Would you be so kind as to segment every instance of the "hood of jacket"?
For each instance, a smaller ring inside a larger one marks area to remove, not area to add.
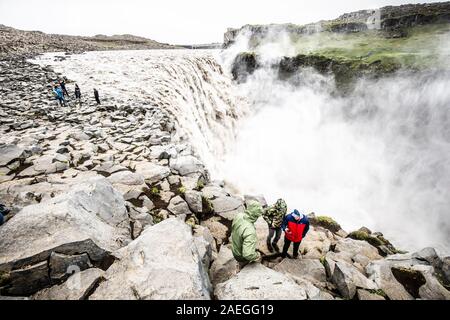
[[[257,221],[258,218],[262,215],[263,211],[262,205],[255,201],[251,201],[253,202],[250,202],[247,208],[247,210],[245,210],[244,217],[248,220],[253,223]]]

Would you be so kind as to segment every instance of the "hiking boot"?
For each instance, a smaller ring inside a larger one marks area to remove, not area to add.
[[[293,255],[292,259],[298,259],[299,258],[298,253],[297,255]]]
[[[270,253],[271,251],[271,253],[274,252],[274,250],[270,242],[268,240],[267,245],[267,247]]]
[[[280,252],[280,250],[277,244],[278,243],[272,243],[272,245],[273,249],[277,252]]]
[[[292,259],[291,255],[287,253],[284,254],[284,252],[281,256],[282,258],[286,258],[286,257],[290,259]]]

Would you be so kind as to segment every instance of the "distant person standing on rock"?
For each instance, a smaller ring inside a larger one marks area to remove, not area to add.
[[[79,84],[75,84],[75,95],[76,101],[77,99],[81,106],[81,91],[78,85]]]
[[[263,214],[263,219],[268,223],[269,233],[267,239],[267,246],[269,251],[271,252],[275,251],[280,252],[279,248],[277,244],[281,236],[282,232],[282,226],[283,220],[287,212],[287,207],[286,202],[282,199],[278,199],[276,203],[265,210]]]
[[[69,95],[66,89],[65,82],[64,78],[61,82],[60,80],[60,86],[62,90],[64,98],[67,97],[69,97]]]
[[[306,215],[301,214],[298,210],[293,210],[295,211],[284,217],[282,228],[285,232],[285,241],[282,253],[282,257],[284,258],[288,257],[291,258],[287,253],[290,246],[291,242],[293,242],[293,258],[296,259],[298,258],[298,253],[300,245],[302,240],[306,235],[309,229],[309,221]]]
[[[94,96],[98,106],[99,105],[102,104],[100,103],[99,92],[98,93],[97,89],[94,88]]]
[[[53,91],[55,95],[55,97],[58,101],[61,107],[66,106],[66,104],[63,93],[62,89],[57,85],[55,85]]]
[[[232,252],[234,257],[239,263],[241,269],[250,262],[258,261],[261,257],[257,250],[257,246],[258,240],[256,230],[254,224],[262,214],[263,210],[262,206],[257,201],[251,201],[244,212],[239,213],[234,219],[232,225],[231,240],[232,238]]]

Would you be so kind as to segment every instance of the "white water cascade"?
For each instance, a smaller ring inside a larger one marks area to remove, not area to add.
[[[447,252],[450,246],[450,193],[450,78],[444,74],[398,75],[377,81],[360,81],[354,93],[345,97],[332,96],[333,79],[308,70],[299,73],[300,86],[278,81],[273,71],[264,68],[254,73],[245,84],[234,85],[227,73],[227,67],[222,68],[212,51],[162,50],[151,51],[94,52],[69,56],[64,60],[54,59],[55,55],[44,55],[38,62],[44,65],[50,65],[57,71],[78,82],[84,93],[89,94],[95,86],[103,97],[110,96],[128,102],[148,103],[161,106],[176,118],[179,135],[176,139],[184,137],[191,142],[210,171],[213,179],[223,178],[243,193],[264,194],[270,203],[281,197],[287,200],[289,208],[334,217],[348,232],[363,226],[380,231],[398,247],[409,250],[432,246]]]
[[[255,111],[241,126],[234,148],[221,166],[224,176],[244,193],[263,193],[269,202],[274,202],[279,197],[285,198],[290,209],[296,208],[306,213],[331,216],[342,225],[345,230],[352,231],[364,226],[381,232],[397,246],[407,250],[416,250],[430,245],[443,252],[450,252],[450,90],[450,78],[448,73],[399,74],[376,81],[360,80],[351,95],[342,97],[333,95],[334,81],[332,77],[324,77],[311,70],[304,70],[297,75],[296,85],[277,80],[276,71],[264,68],[255,72],[245,83],[240,85],[241,94],[247,97]]]
[[[174,117],[177,129],[173,141],[189,141],[213,176],[217,170],[217,160],[223,157],[230,142],[235,140],[237,119],[241,118],[249,111],[245,100],[238,97],[229,77],[225,75],[220,64],[215,59],[216,52],[208,50],[146,50],[144,51],[117,51],[95,52],[66,56],[62,53],[45,54],[35,61],[41,65],[50,66],[57,72],[78,83],[83,93],[91,98],[93,88],[98,88],[102,100],[113,96],[115,102],[120,101],[124,103],[155,105],[165,110]],[[69,92],[73,90],[72,85],[68,84]]]

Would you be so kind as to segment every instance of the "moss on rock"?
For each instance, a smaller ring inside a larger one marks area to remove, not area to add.
[[[341,226],[334,220],[330,217],[324,216],[318,216],[316,217],[310,217],[309,219],[311,224],[314,225],[322,227],[329,230],[334,233],[338,232],[338,231],[342,230]]]
[[[209,215],[214,213],[214,208],[212,203],[207,197],[203,196],[202,197],[202,211],[205,215]]]
[[[359,240],[367,242],[378,249],[380,255],[385,256],[392,254],[401,253],[401,251],[396,249],[390,242],[381,235],[370,234],[362,229],[349,233],[347,237],[352,239]]]

